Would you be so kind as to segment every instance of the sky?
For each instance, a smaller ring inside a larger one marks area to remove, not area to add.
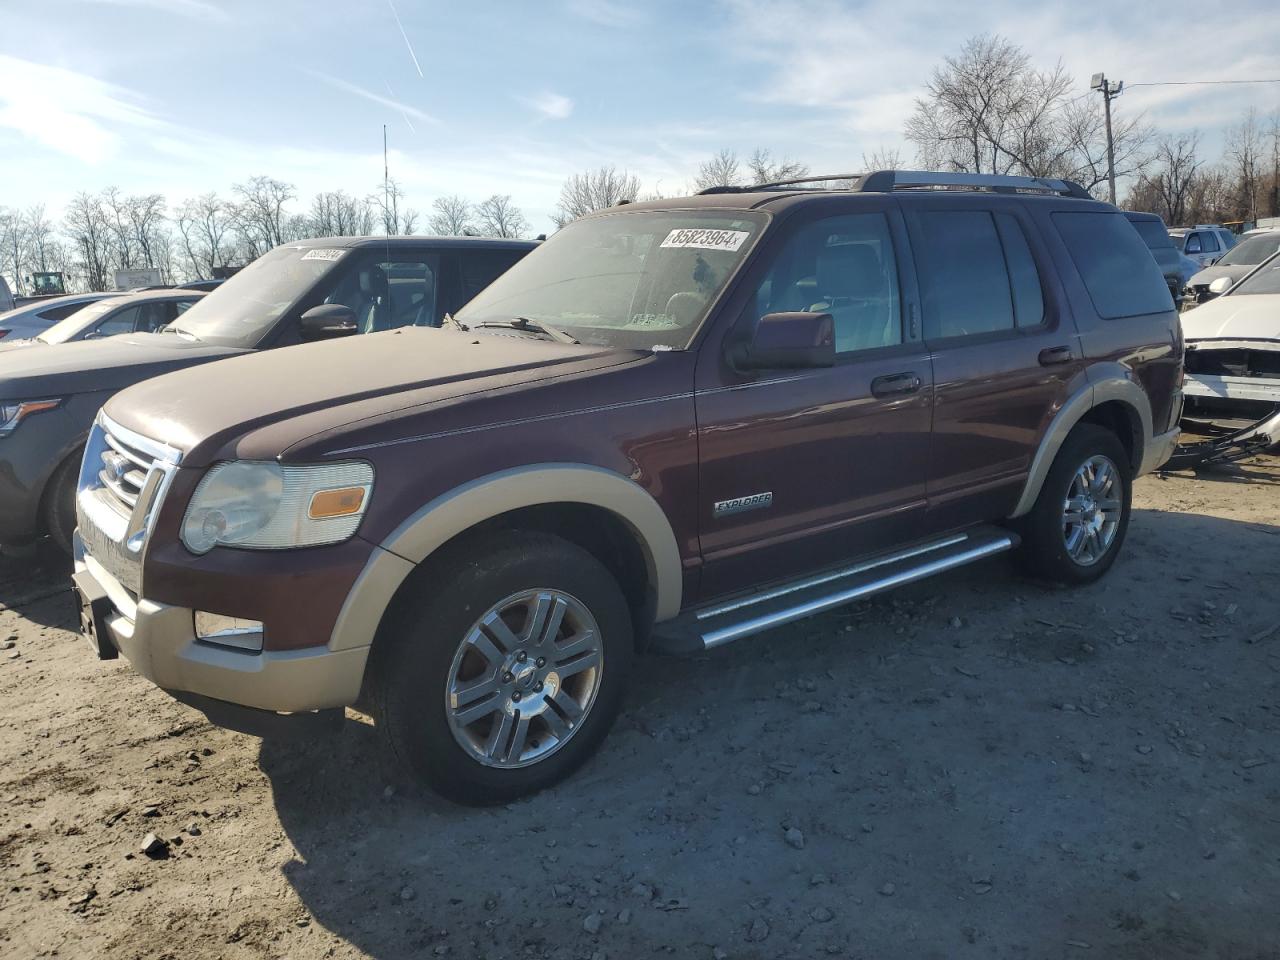
[[[382,127],[387,124],[390,170],[420,212],[438,196],[455,193],[476,201],[495,193],[511,194],[537,231],[548,229],[560,186],[568,175],[608,163],[639,175],[645,192],[684,193],[700,161],[725,147],[746,155],[758,146],[831,174],[858,171],[864,153],[903,146],[901,130],[931,70],[973,33],[998,32],[1019,44],[1046,68],[1060,59],[1085,94],[1091,73],[1137,82],[1280,78],[1280,19],[1271,3],[1244,0],[1217,8],[1174,0],[1132,0],[1085,13],[1081,4],[992,1],[980,4],[815,0],[538,0],[19,0],[0,0],[0,207],[43,203],[55,214],[77,191],[161,192],[172,202],[263,174],[293,183],[302,197],[338,188],[362,195],[380,189],[383,174]],[[1114,104],[1121,115],[1143,112],[1160,131],[1201,131],[1206,154],[1217,156],[1224,130],[1252,105],[1262,114],[1280,108],[1280,84],[1131,87]]]

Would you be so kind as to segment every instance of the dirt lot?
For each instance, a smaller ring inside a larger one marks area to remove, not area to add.
[[[1204,475],[1143,479],[1123,560],[1101,585],[1057,592],[1017,579],[1003,559],[690,660],[642,659],[628,708],[601,755],[564,787],[506,809],[459,809],[397,783],[380,760],[375,731],[349,714],[343,734],[322,743],[260,741],[214,728],[117,664],[96,663],[72,632],[72,601],[52,563],[10,560],[0,574],[0,955],[7,958],[636,957],[771,957],[1280,958],[1280,460]],[[145,834],[174,839],[165,860],[138,851]]]

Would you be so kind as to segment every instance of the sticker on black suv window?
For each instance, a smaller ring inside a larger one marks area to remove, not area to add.
[[[336,261],[347,251],[343,249],[319,248],[310,250],[303,255],[302,260],[313,260]]]
[[[731,251],[738,251],[749,235],[749,231],[744,231],[701,228],[697,229],[679,228],[671,231],[660,247],[665,248],[686,248]]]

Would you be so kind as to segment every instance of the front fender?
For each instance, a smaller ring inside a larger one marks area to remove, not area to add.
[[[444,544],[482,522],[525,507],[556,503],[577,503],[606,509],[627,524],[640,546],[655,595],[655,620],[664,621],[678,614],[682,601],[682,567],[676,539],[667,517],[653,497],[632,480],[606,469],[582,464],[550,463],[510,469],[471,481],[433,499],[404,520],[375,550],[353,587],[339,615],[329,646],[334,650],[369,644],[396,592],[411,572]]]

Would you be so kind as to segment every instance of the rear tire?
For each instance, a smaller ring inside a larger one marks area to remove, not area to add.
[[[73,551],[73,535],[76,528],[76,497],[79,473],[80,456],[71,456],[56,469],[49,482],[45,496],[45,524],[52,541],[65,555],[70,556]]]
[[[1072,585],[1083,585],[1100,579],[1114,563],[1125,538],[1130,518],[1133,470],[1124,447],[1111,431],[1093,424],[1079,424],[1071,431],[1055,458],[1033,508],[1023,521],[1021,559],[1031,573],[1045,580]]]
[[[497,804],[544,789],[572,773],[599,746],[620,710],[633,654],[633,629],[628,605],[615,579],[594,556],[562,538],[540,533],[504,530],[444,553],[416,576],[420,592],[397,611],[378,637],[372,668],[371,702],[395,758],[440,794],[461,804]]]

